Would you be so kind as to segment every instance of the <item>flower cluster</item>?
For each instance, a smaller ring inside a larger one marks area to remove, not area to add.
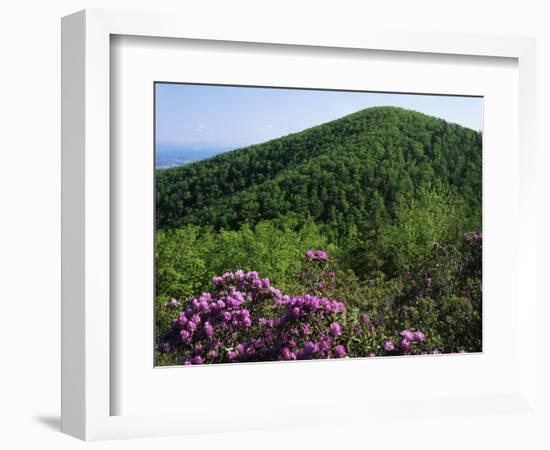
[[[399,342],[398,346],[390,339],[385,341],[383,345],[383,350],[388,354],[394,353],[395,354],[408,354],[412,351],[414,344],[421,344],[427,341],[426,335],[421,331],[413,331],[406,329],[399,333]]]
[[[470,231],[472,232],[468,232],[464,233],[464,239],[467,241],[479,241],[482,239],[482,235],[481,232],[475,231]]]
[[[329,266],[329,258],[326,252],[322,250],[309,250],[304,253],[305,264],[298,276],[299,281],[306,289],[309,294],[321,296],[328,296],[332,293],[334,286],[334,279],[336,275],[335,271]]]
[[[309,261],[317,260],[320,261],[328,261],[328,256],[326,252],[322,250],[312,251],[314,250],[307,250],[304,255],[305,259]]]
[[[288,360],[299,359],[340,358],[346,356],[346,349],[339,339],[344,329],[338,320],[344,312],[345,308],[343,303],[323,297],[311,295],[293,297],[283,297],[282,305],[283,309],[282,313],[276,320],[277,331],[278,359]]]
[[[240,270],[233,273],[227,273],[213,278],[214,290],[188,300],[183,309],[173,321],[171,329],[161,340],[158,346],[159,352],[175,352],[180,356],[182,364],[197,364],[243,360],[256,356],[256,347],[264,345],[253,338],[263,324],[255,318],[265,304],[272,305],[281,301],[283,297],[280,291],[272,286],[268,279],[261,279],[256,272],[244,272]],[[173,308],[175,302],[168,302],[166,307]]]
[[[176,308],[180,306],[182,304],[177,299],[171,298],[171,299],[163,305],[167,308]]]
[[[309,359],[318,358],[341,358],[347,355],[345,347],[341,342],[342,326],[336,318],[344,313],[344,303],[324,297],[309,295],[291,297],[283,294],[272,286],[269,279],[259,277],[257,272],[244,272],[240,270],[214,277],[212,281],[214,289],[197,297],[188,299],[179,315],[172,322],[171,330],[158,342],[157,350],[162,353],[172,353],[178,356],[182,364],[187,365],[222,362]],[[180,302],[171,300],[165,304],[166,308],[176,308]]]

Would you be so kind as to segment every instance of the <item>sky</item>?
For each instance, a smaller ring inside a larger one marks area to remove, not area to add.
[[[358,92],[244,87],[156,83],[156,145],[190,146],[196,149],[222,147],[233,148],[263,142],[330,121],[371,106],[399,106],[441,118],[480,131],[483,126],[483,98],[469,97]]]

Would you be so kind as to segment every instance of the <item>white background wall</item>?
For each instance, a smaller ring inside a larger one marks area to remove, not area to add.
[[[211,15],[223,15],[238,26],[240,20],[250,20],[262,16],[284,26],[323,25],[333,32],[348,26],[366,27],[386,25],[413,30],[469,32],[473,33],[530,36],[538,38],[539,233],[538,237],[540,288],[548,275],[550,176],[549,138],[546,134],[550,121],[550,14],[544,8],[546,1],[465,0],[452,2],[437,0],[286,1],[240,1],[96,0],[7,1],[0,8],[0,198],[2,209],[0,224],[0,365],[0,447],[7,449],[30,448],[81,448],[85,444],[59,433],[60,289],[60,17],[83,8],[150,10],[174,10],[195,15],[208,26]],[[446,418],[425,423],[414,419],[414,412],[411,419],[377,426],[387,429],[384,440],[372,441],[368,423],[363,430],[352,432],[344,428],[289,430],[240,434],[94,443],[94,448],[153,448],[167,446],[213,448],[280,448],[284,446],[328,448],[396,447],[421,448],[439,441],[442,448],[549,448],[535,437],[544,424],[525,417],[506,416],[478,419],[457,418],[451,425]],[[548,364],[541,359],[543,374],[549,380]],[[540,393],[548,400],[548,388]],[[540,314],[549,313],[545,305]],[[541,299],[550,297],[541,293]]]

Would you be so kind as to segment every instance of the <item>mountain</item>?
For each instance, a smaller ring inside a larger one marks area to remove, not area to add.
[[[261,220],[275,219],[290,213],[309,217],[319,224],[329,224],[335,235],[343,234],[352,224],[365,228],[375,213],[392,216],[397,201],[403,196],[412,195],[423,185],[454,191],[463,200],[472,216],[480,216],[481,206],[482,133],[417,112],[395,107],[372,107],[303,131],[260,144],[238,149],[180,167],[158,170],[156,176],[156,220],[158,229],[176,228],[187,224],[210,225],[217,229],[236,229],[244,223],[254,224]]]
[[[198,147],[191,145],[156,144],[155,163],[156,169],[164,169],[172,167],[175,167],[206,159],[215,155],[229,150],[235,147],[225,147],[217,145],[211,145]]]

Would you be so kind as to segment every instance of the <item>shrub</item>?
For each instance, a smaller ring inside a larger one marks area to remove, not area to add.
[[[424,272],[421,284],[410,272],[405,275],[401,294],[385,305],[370,303],[371,308],[350,306],[331,297],[338,289],[334,261],[322,250],[309,250],[305,253],[304,264],[297,277],[305,291],[302,295],[286,295],[272,285],[269,279],[260,277],[257,272],[240,270],[213,277],[210,290],[185,301],[170,299],[162,304],[165,316],[171,318],[170,327],[157,338],[157,363],[190,365],[216,363],[402,355],[478,350],[481,340],[476,331],[479,316],[475,308],[467,298],[451,295],[434,300],[428,295],[433,283]]]

